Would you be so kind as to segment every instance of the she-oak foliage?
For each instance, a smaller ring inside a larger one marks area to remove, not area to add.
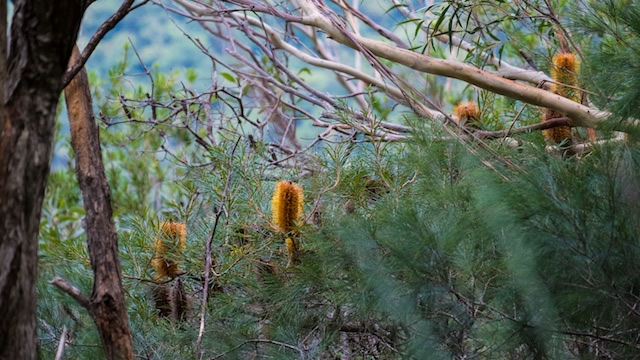
[[[235,154],[229,152],[233,141],[225,138],[203,158],[221,165],[213,172],[198,167],[163,169],[150,153],[161,146],[154,136],[144,133],[126,151],[119,145],[127,138],[125,129],[102,129],[105,158],[112,160],[108,178],[112,185],[129,313],[137,354],[150,359],[195,358],[193,350],[198,333],[199,314],[188,314],[183,322],[173,322],[158,316],[147,281],[154,281],[154,238],[167,217],[186,224],[188,239],[183,249],[182,230],[176,231],[183,275],[176,272],[187,296],[199,308],[203,286],[209,286],[206,329],[202,345],[208,358],[224,353],[226,358],[299,358],[301,349],[306,358],[485,358],[490,359],[639,358],[640,310],[640,277],[636,268],[640,261],[640,151],[633,135],[626,142],[601,145],[585,156],[560,157],[546,151],[540,133],[522,135],[529,142],[517,151],[496,149],[518,163],[519,170],[507,169],[492,159],[493,170],[482,165],[488,154],[471,155],[459,144],[430,140],[436,130],[411,119],[415,126],[414,141],[405,145],[379,142],[329,146],[318,155],[324,172],[299,180],[295,171],[281,171],[276,178],[291,178],[305,188],[307,200],[287,210],[287,225],[269,213],[281,204],[272,194],[285,191],[297,199],[297,185],[267,180],[260,162],[267,150],[244,140]],[[91,275],[80,225],[82,214],[71,168],[52,172],[42,220],[38,314],[42,357],[49,358],[56,352],[56,330],[66,325],[70,335],[69,358],[92,359],[100,352],[98,336],[88,316],[72,300],[52,290],[46,281],[58,274],[89,291]],[[640,97],[631,80],[613,84],[605,78],[640,79],[635,59],[640,48],[640,9],[632,2],[575,2],[575,14],[585,12],[581,29],[599,30],[600,41],[587,50],[581,72],[582,83],[600,92],[590,100],[613,109],[620,118],[640,117]],[[203,284],[203,251],[220,205],[227,207],[223,222],[213,238],[213,281]],[[289,267],[288,249],[296,240],[305,244],[297,262]],[[304,225],[299,221],[301,212],[319,211],[321,220]],[[166,76],[160,89],[157,97],[167,96],[175,84]],[[193,140],[168,127],[188,150],[196,146]],[[293,231],[292,218],[300,235],[283,244],[282,233]],[[104,114],[121,112],[116,105],[103,101]],[[180,178],[180,185],[167,185],[166,177]],[[113,92],[123,91],[115,79]]]

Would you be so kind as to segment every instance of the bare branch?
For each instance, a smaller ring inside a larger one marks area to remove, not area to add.
[[[508,79],[525,81],[536,85],[542,83],[546,83],[552,80],[550,77],[541,71],[524,69],[510,64],[486,52],[483,52],[479,55],[490,64],[496,67],[498,71],[498,75]],[[456,47],[469,52],[475,51],[475,46],[472,44],[451,34],[441,34],[434,36],[437,40],[445,44],[451,44]],[[397,0],[390,0],[403,15],[408,19],[417,19],[408,9],[402,6],[396,6],[401,3]],[[420,29],[429,36],[433,35],[429,28],[423,24]]]
[[[72,285],[67,282],[62,278],[57,276],[49,282],[51,284],[57,287],[62,291],[70,296],[86,309],[89,310],[91,309],[91,302],[89,298],[82,293],[79,289]]]
[[[375,55],[408,67],[421,72],[458,79],[487,90],[534,105],[549,108],[567,115],[571,120],[571,125],[597,128],[610,114],[606,112],[590,108],[563,97],[544,90],[522,84],[467,64],[458,61],[439,59],[404,49],[399,48],[389,44],[354,34],[347,34],[345,29],[337,28],[332,19],[324,13],[312,2],[308,0],[300,0],[299,5],[305,15],[299,17],[281,12],[277,10],[250,0],[232,0],[233,3],[249,7],[255,11],[262,12],[277,16],[287,21],[296,22],[323,30],[334,40],[350,47],[365,49]],[[190,4],[190,8],[205,14],[212,13]],[[181,3],[185,0],[174,0]]]
[[[55,360],[61,360],[63,359],[65,344],[66,346],[67,329],[64,325],[63,329],[59,342],[55,358]]]
[[[63,77],[63,87],[66,87],[76,74],[82,69],[86,62],[105,35],[117,25],[127,14],[148,2],[150,0],[145,0],[138,4],[139,5],[132,6],[135,0],[124,0],[118,10],[100,26],[91,38],[78,59],[71,67],[69,67]]]

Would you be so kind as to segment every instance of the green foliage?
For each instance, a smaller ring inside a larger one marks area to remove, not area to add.
[[[640,89],[636,86],[640,78],[640,13],[640,7],[636,1],[578,1],[574,6],[574,24],[579,34],[595,39],[587,49],[587,56],[588,66],[584,75],[585,81],[589,82],[592,88],[598,91],[597,96],[593,98],[601,106],[610,108],[623,119],[640,117]]]
[[[191,120],[207,118],[201,106],[183,100],[196,96],[178,80],[197,81],[197,69],[168,73],[150,65],[147,84],[127,81],[133,53],[126,45],[123,60],[113,66],[105,80],[97,72],[91,75],[106,169],[112,197],[128,311],[137,356],[152,359],[195,359],[195,345],[200,329],[200,311],[204,308],[205,330],[202,343],[206,358],[222,355],[226,358],[334,358],[496,358],[500,359],[559,358],[639,358],[638,337],[640,330],[639,293],[640,153],[635,142],[604,144],[586,155],[557,156],[548,152],[539,133],[517,134],[520,146],[513,150],[492,142],[486,150],[444,139],[439,125],[409,118],[415,129],[410,142],[381,142],[357,133],[352,142],[327,145],[290,166],[276,166],[266,140],[249,138],[236,114],[223,124],[208,148],[194,140],[207,135],[204,126],[187,127]],[[51,173],[41,220],[38,293],[39,334],[42,358],[53,358],[63,326],[69,330],[68,359],[94,359],[101,354],[99,335],[86,311],[47,282],[58,274],[91,295],[92,277],[82,226],[84,211],[71,162]],[[576,26],[597,33],[598,39],[586,51],[584,86],[598,94],[592,99],[613,109],[620,118],[639,117],[637,91],[638,7],[630,2],[589,2],[589,14],[585,3],[555,2],[560,15],[576,8]],[[512,2],[442,1],[434,4],[432,29],[441,33],[463,33],[482,50],[514,60],[517,48],[513,44],[502,46],[503,39],[515,39],[540,62],[555,50],[518,23]],[[187,224],[187,249],[171,256],[179,264],[190,310],[182,324],[160,316],[152,295],[158,279],[151,265],[154,239],[159,236],[162,222],[170,220]],[[270,200],[276,180],[293,180],[305,188],[305,223],[300,225],[300,263],[288,268],[283,236],[271,225]],[[444,85],[434,76],[427,76],[429,90],[453,102],[472,97],[481,105],[484,131],[507,128],[519,113],[518,124],[539,122],[538,110],[508,99],[470,87],[444,94]],[[392,116],[393,103],[379,93],[367,97],[372,115],[387,122]],[[238,87],[234,95],[246,97],[249,87],[229,73],[221,72],[219,82]],[[205,94],[211,110],[226,114],[220,103],[230,100],[226,93]],[[532,16],[530,25],[540,33],[552,33],[550,21]],[[212,277],[205,283],[205,251],[211,240]],[[66,137],[60,134],[55,152],[72,154]],[[485,65],[479,51],[468,54],[466,61]],[[430,44],[433,56],[443,56],[448,49]],[[279,74],[265,58],[265,72]],[[502,156],[518,165],[506,168]],[[203,305],[203,289],[208,289],[208,301]],[[242,121],[260,119],[254,112]],[[318,76],[305,68],[299,74]],[[421,42],[414,51],[427,50]]]

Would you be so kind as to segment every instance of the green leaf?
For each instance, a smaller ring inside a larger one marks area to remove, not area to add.
[[[227,72],[222,72],[221,74],[223,78],[231,82],[236,82],[236,80],[234,76]]]

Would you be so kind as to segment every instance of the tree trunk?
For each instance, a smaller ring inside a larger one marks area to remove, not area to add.
[[[7,48],[7,0],[0,0],[0,138],[1,138],[4,126],[3,119],[4,121],[5,106],[4,108],[5,100],[4,93],[5,93],[3,84],[7,83],[6,82],[6,73],[7,69],[6,64],[7,56],[6,52]]]
[[[14,14],[12,22],[6,81],[0,84],[4,89],[4,109],[0,117],[0,221],[0,359],[36,359],[37,353],[36,312],[36,287],[38,234],[42,203],[48,176],[52,148],[54,119],[61,89],[61,83],[78,31],[87,0],[65,0],[43,1],[14,0]]]
[[[70,124],[71,142],[75,155],[77,179],[82,192],[85,211],[85,230],[87,237],[89,254],[94,275],[93,291],[91,299],[80,301],[88,310],[98,329],[107,359],[133,359],[134,357],[122,282],[121,269],[118,257],[117,236],[112,216],[112,209],[110,199],[110,190],[103,165],[98,128],[95,123],[88,79],[86,71],[83,67],[64,90]],[[69,65],[73,65],[79,57],[79,50],[75,47]]]

